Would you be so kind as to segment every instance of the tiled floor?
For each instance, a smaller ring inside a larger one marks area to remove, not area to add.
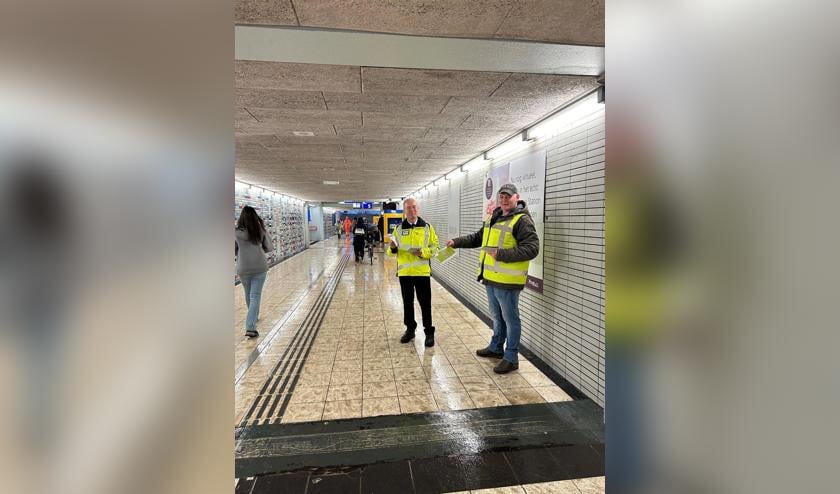
[[[453,492],[447,494],[560,494],[599,494],[605,492],[605,477],[592,477],[579,479],[529,484],[524,485],[466,491]]]
[[[487,346],[492,330],[433,280],[433,311],[436,345],[430,349],[423,346],[422,330],[418,330],[418,338],[408,344],[400,344],[399,339],[404,330],[400,293],[394,259],[377,252],[374,264],[356,264],[351,260],[342,274],[308,354],[302,363],[296,385],[282,394],[291,394],[286,410],[277,416],[282,407],[277,406],[272,417],[283,423],[327,420],[407,413],[428,412],[571,400],[568,395],[525,359],[521,357],[519,370],[506,375],[496,375],[491,368],[499,361],[475,357],[474,350]],[[243,369],[255,348],[260,344],[264,347],[236,385],[235,423],[239,424],[249,407],[260,394],[263,384],[290,345],[343,255],[353,253],[349,243],[332,238],[282,263],[270,271],[263,293],[258,340],[249,340],[242,336],[245,307],[241,286],[235,288],[237,350],[236,366]],[[268,388],[261,398],[277,403],[286,396],[274,396]],[[420,311],[417,305],[415,311],[419,322]]]

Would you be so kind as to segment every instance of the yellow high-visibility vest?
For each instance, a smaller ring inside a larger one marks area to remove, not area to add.
[[[438,253],[438,238],[433,227],[427,223],[423,228],[416,227],[403,230],[401,225],[394,229],[392,236],[398,244],[397,259],[397,276],[431,276],[430,259]],[[420,258],[410,252],[414,249],[421,249],[421,254]],[[393,256],[390,246],[386,250],[387,254]]]
[[[487,254],[483,247],[491,247],[500,250],[514,248],[518,245],[513,233],[513,228],[524,214],[516,214],[511,218],[501,221],[489,226],[490,220],[485,221],[483,230],[482,249],[479,255],[481,260],[476,274],[481,274],[483,267],[483,276],[485,280],[512,285],[525,285],[530,261],[510,262],[500,262]]]

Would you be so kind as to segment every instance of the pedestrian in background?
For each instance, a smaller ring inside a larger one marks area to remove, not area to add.
[[[245,206],[240,214],[235,231],[236,271],[239,277],[245,293],[245,299],[248,310],[245,326],[247,337],[255,337],[259,335],[256,325],[259,314],[262,289],[267,275],[268,265],[265,253],[271,253],[273,249],[272,243],[267,234],[263,221],[252,206]]]

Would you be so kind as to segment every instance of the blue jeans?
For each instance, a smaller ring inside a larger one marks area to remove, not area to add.
[[[262,290],[267,274],[266,272],[258,274],[252,275],[240,275],[240,280],[245,292],[245,299],[248,310],[246,321],[246,332],[256,331],[256,324],[259,314],[261,295]]]
[[[507,289],[485,286],[487,293],[490,310],[493,316],[493,335],[489,347],[492,352],[504,353],[504,359],[514,363],[518,363],[518,348],[521,332],[521,323],[518,306],[520,290]]]

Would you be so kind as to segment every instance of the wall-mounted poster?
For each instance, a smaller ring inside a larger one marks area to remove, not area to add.
[[[497,193],[499,188],[506,183],[510,183],[510,165],[507,163],[503,165],[489,170],[485,173],[485,177],[483,190],[484,204],[484,211],[483,218],[485,221],[489,219],[493,211],[497,206]]]
[[[543,287],[544,220],[545,180],[546,150],[542,149],[512,161],[510,165],[510,181],[516,185],[521,200],[525,200],[540,240],[540,248],[538,256],[530,262],[526,286],[530,289],[542,293]]]

